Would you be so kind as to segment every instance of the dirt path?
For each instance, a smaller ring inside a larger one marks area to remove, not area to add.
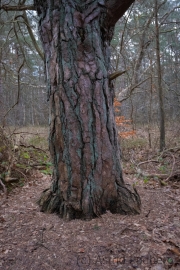
[[[16,270],[20,269],[37,270],[55,269],[70,270],[124,269],[130,269],[147,270],[180,269],[180,189],[177,185],[173,186],[160,187],[142,183],[139,184],[138,189],[141,196],[143,208],[141,214],[137,216],[128,216],[114,215],[108,213],[99,218],[88,221],[75,220],[68,222],[62,220],[56,215],[45,214],[40,212],[36,203],[37,198],[42,190],[49,186],[50,180],[47,176],[30,182],[23,187],[15,189],[0,209],[0,270],[11,269]]]

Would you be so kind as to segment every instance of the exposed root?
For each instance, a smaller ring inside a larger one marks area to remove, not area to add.
[[[141,208],[141,202],[140,197],[135,187],[131,187],[130,185],[126,185],[124,186],[120,186],[118,189],[118,196],[119,194],[118,201],[118,205],[119,213],[124,214],[140,214]]]
[[[60,217],[68,220],[77,219],[84,219],[88,220],[96,217],[100,217],[103,214],[108,210],[113,213],[126,214],[124,215],[135,214],[139,214],[141,210],[141,201],[136,189],[126,185],[124,186],[118,187],[118,194],[117,198],[112,198],[106,210],[100,205],[101,201],[99,200],[96,206],[97,200],[92,200],[89,202],[90,206],[89,209],[92,209],[87,213],[83,213],[83,209],[79,208],[78,201],[76,204],[66,201],[63,201],[58,193],[53,193],[50,188],[43,191],[40,198],[37,203],[38,203],[42,212],[54,213],[54,212],[60,215]],[[97,208],[98,209],[98,213],[95,212]],[[96,204],[91,206],[91,203]],[[78,206],[76,208],[77,203]]]

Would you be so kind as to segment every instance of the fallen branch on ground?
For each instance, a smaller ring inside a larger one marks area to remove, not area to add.
[[[42,151],[42,152],[46,153],[47,151],[40,148],[36,147],[33,145],[27,145],[21,144],[18,146],[26,148],[32,148],[36,150]]]
[[[144,177],[151,178],[155,178],[155,177],[163,179],[168,177],[168,174],[149,174],[143,171],[139,168],[137,170],[138,175]]]
[[[136,166],[139,167],[141,165],[152,162],[159,163],[159,161],[155,160],[148,160],[146,161],[141,162]]]

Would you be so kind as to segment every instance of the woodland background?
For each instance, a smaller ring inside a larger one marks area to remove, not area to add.
[[[121,103],[121,110],[120,114],[131,121],[135,130],[138,124],[143,125],[147,125],[149,129],[155,125],[159,125],[160,117],[159,91],[158,78],[161,77],[161,92],[163,103],[164,111],[163,111],[166,122],[173,126],[180,119],[180,93],[179,82],[180,78],[179,74],[180,48],[180,29],[179,12],[180,4],[178,0],[174,0],[158,1],[158,9],[156,15],[153,5],[154,1],[137,1],[117,24],[112,45],[112,71],[122,70],[126,72],[116,80],[115,85],[116,97]],[[38,34],[37,18],[35,13],[31,11],[24,13],[24,18],[17,12],[0,12],[0,75],[0,97],[1,95],[0,118],[1,122],[9,126],[48,126],[48,104],[46,98],[46,88],[44,78],[43,56],[41,52],[41,45]],[[158,20],[158,25],[156,28],[155,19],[157,14]],[[160,56],[160,67],[158,67],[157,60]],[[161,43],[158,50],[157,46],[157,42]]]
[[[117,269],[143,269],[150,270],[179,269],[180,263],[180,186],[180,73],[180,0],[151,0],[147,1],[138,0],[128,11],[116,25],[114,36],[111,46],[112,73],[120,70],[124,73],[114,81],[116,97],[114,104],[121,148],[121,157],[125,181],[136,186],[141,197],[142,203],[142,211],[140,215],[132,216],[113,215],[108,212],[100,218],[87,222],[80,220],[67,222],[54,215],[40,213],[36,202],[41,192],[50,185],[52,170],[52,164],[49,156],[48,145],[48,106],[46,88],[44,76],[44,65],[38,31],[36,12],[30,11],[22,13],[0,11],[0,269],[68,269]],[[18,1],[10,1],[15,5]],[[157,1],[157,8],[153,7]]]

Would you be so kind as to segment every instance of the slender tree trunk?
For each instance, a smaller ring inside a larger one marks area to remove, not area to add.
[[[34,98],[33,91],[31,88],[31,122],[32,126],[35,126],[35,119],[34,104]]]
[[[151,73],[150,82],[150,86],[149,101],[148,118],[148,134],[149,144],[149,148],[152,148],[152,143],[151,134],[150,130],[151,132],[152,118],[152,106],[153,90],[153,72],[152,63],[152,59],[150,58]]]
[[[3,117],[5,113],[5,109],[4,106],[5,108],[4,100],[5,102],[4,97],[3,88],[2,73],[2,32],[0,28],[0,124],[3,124],[3,119],[4,121]],[[0,14],[0,20],[1,18],[1,12]],[[1,2],[0,0],[0,4],[1,6]]]
[[[155,26],[156,32],[155,30],[156,36],[156,54],[157,64],[157,68],[158,84],[157,82],[158,88],[159,104],[159,108],[160,126],[160,152],[161,150],[162,152],[165,147],[165,124],[164,105],[163,97],[162,78],[161,64],[160,55],[160,47],[159,36],[159,32],[158,13],[158,0],[155,0]]]
[[[0,119],[2,122],[3,118],[4,113],[5,115],[4,106],[4,96],[3,89],[2,74],[2,68],[1,64],[2,58],[2,53],[0,48]]]
[[[43,192],[39,201],[42,211],[57,212],[62,217],[70,219],[77,218],[90,218],[101,215],[108,209],[114,213],[139,213],[140,207],[140,199],[135,189],[131,191],[125,185],[120,164],[120,154],[114,118],[113,102],[114,96],[113,86],[109,81],[110,54],[109,47],[113,32],[113,27],[106,27],[106,9],[99,4],[100,1],[74,1],[68,0],[57,1],[36,1],[40,23],[39,28],[45,55],[46,76],[48,87],[48,96],[50,104],[50,131],[49,140],[50,150],[54,165],[53,181],[50,189]]]

